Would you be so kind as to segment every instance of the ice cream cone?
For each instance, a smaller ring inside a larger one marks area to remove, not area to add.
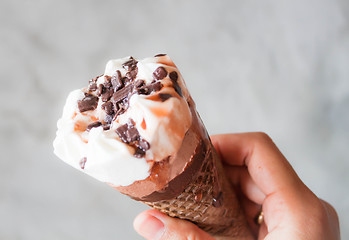
[[[123,59],[109,61],[104,74],[91,80],[88,87],[71,92],[67,99],[62,118],[58,122],[57,136],[54,143],[55,153],[63,160],[78,169],[112,186],[120,192],[163,212],[171,216],[191,221],[204,230],[219,239],[252,239],[237,199],[224,172],[222,165],[196,109],[195,104],[176,66],[168,56],[161,54],[154,57],[139,61],[131,57]]]

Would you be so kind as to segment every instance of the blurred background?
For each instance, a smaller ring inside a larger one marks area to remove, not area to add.
[[[304,181],[317,195],[333,204],[339,213],[343,239],[349,239],[349,153],[349,0],[290,0],[286,1],[270,0],[229,0],[211,1],[189,0],[132,0],[128,1],[60,0],[7,1],[0,0],[0,135],[0,236],[0,240],[43,239],[87,240],[98,239],[141,239],[132,228],[133,218],[146,207],[120,194],[105,184],[97,181],[65,164],[53,155],[52,142],[55,136],[56,120],[60,117],[66,96],[71,90],[85,86],[89,79],[103,73],[106,62],[110,59],[132,55],[139,58],[152,56],[158,53],[168,53],[182,72],[207,128],[210,134],[252,131],[265,131],[272,137]]]

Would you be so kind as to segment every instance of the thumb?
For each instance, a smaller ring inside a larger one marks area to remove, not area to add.
[[[165,214],[153,209],[141,213],[135,218],[134,223],[134,227],[137,232],[142,236],[148,240],[195,240],[215,240],[210,235],[199,228],[194,224],[188,221],[170,217]]]

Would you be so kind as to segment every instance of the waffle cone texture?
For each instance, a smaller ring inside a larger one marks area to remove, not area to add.
[[[153,202],[143,201],[142,202],[170,216],[190,221],[194,223],[202,229],[218,239],[252,239],[248,229],[244,215],[237,199],[228,180],[225,175],[221,161],[210,141],[205,141],[206,146],[204,154],[205,158],[202,162],[201,168],[197,173],[193,175],[191,182],[187,186],[178,196],[168,200],[162,200]]]

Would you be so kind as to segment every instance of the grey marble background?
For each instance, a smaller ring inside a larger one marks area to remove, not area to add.
[[[180,68],[205,123],[210,133],[219,133],[253,131],[264,131],[270,134],[304,181],[317,195],[333,204],[339,213],[343,239],[349,239],[349,160],[349,0],[264,0],[241,0],[209,1],[189,0],[81,1],[55,0],[12,1],[0,0],[0,111],[1,115],[0,134],[1,159],[0,164],[0,239],[8,240],[35,239],[67,239],[141,239],[132,229],[133,218],[146,207],[123,196],[111,188],[73,169],[57,159],[52,152],[52,141],[55,135],[56,121],[61,114],[65,98],[70,90],[84,86],[89,79],[103,72],[107,60],[132,55],[141,58],[164,52],[169,54]]]

